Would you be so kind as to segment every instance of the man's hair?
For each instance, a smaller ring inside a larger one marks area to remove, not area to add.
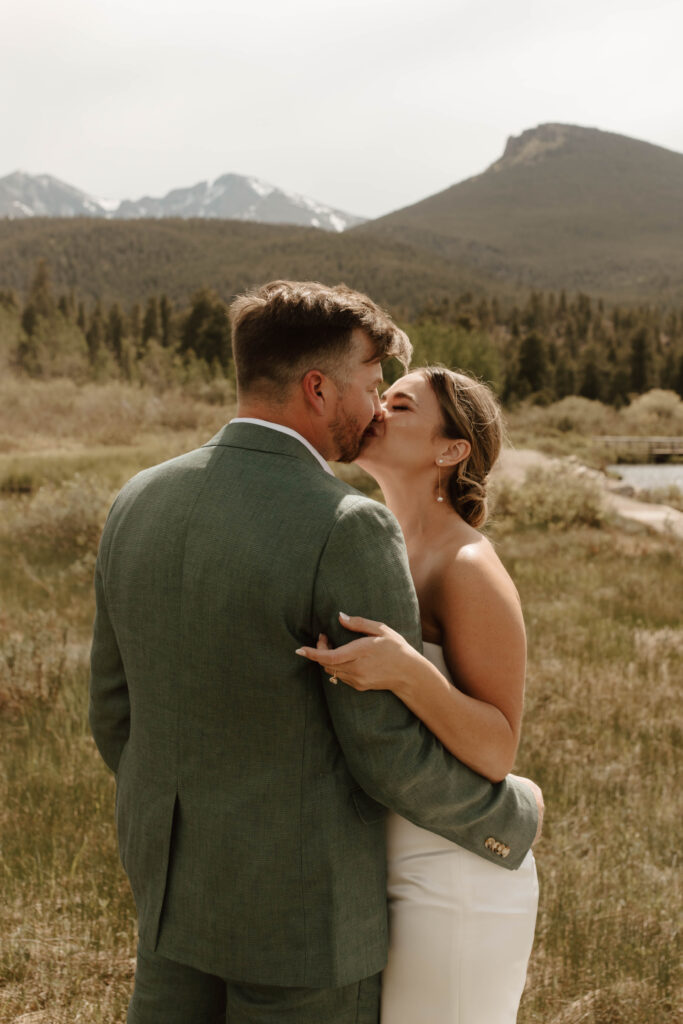
[[[383,310],[365,295],[344,285],[327,286],[320,283],[277,280],[237,296],[230,306],[233,351],[238,388],[242,392],[265,390],[273,397],[282,396],[311,369],[319,369],[344,386],[352,332],[356,329],[364,331],[372,344],[374,358],[395,357],[407,368],[413,349],[407,337]]]

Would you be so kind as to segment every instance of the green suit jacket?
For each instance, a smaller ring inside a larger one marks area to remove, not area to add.
[[[452,758],[394,695],[331,685],[322,669],[294,653],[301,644],[313,644],[321,630],[337,645],[353,638],[337,623],[339,610],[387,622],[418,648],[421,642],[418,610],[400,529],[388,510],[327,473],[298,439],[255,424],[229,424],[204,447],[141,473],[125,486],[112,506],[101,541],[96,572],[97,609],[92,650],[90,721],[98,749],[117,777],[116,816],[121,857],[136,899],[142,943],[164,955],[226,978],[270,985],[328,987],[343,985],[381,970],[386,960],[387,930],[384,816],[386,807],[506,868],[517,868],[534,838],[538,813],[528,787],[510,780],[494,786]]]

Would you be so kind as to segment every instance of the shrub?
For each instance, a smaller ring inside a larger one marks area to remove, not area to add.
[[[598,434],[609,433],[614,425],[614,412],[608,407],[597,401],[577,396],[569,396],[547,408],[545,418],[545,426],[565,432],[571,431],[583,434]]]
[[[3,638],[0,648],[0,713],[13,715],[22,710],[27,702],[53,705],[55,697],[61,688],[72,655],[68,647],[68,633],[56,611],[34,610],[22,624],[10,624],[5,616],[0,615],[0,632]]]
[[[0,478],[0,494],[8,495],[21,494],[32,494],[36,486],[34,478],[32,474],[28,472],[9,472]]]
[[[676,435],[683,434],[683,401],[675,392],[659,389],[654,389],[633,399],[630,405],[620,413],[623,420],[634,434],[653,435]]]
[[[607,514],[600,485],[592,479],[578,476],[570,469],[554,467],[533,467],[528,470],[524,481],[520,486],[505,480],[499,482],[492,494],[493,519],[519,529],[547,528],[561,530],[580,525],[599,527],[605,522]]]
[[[109,505],[113,497],[111,490],[94,478],[78,474],[60,485],[45,484],[17,510],[12,534],[18,543],[61,555],[66,554],[76,557],[96,548]]]

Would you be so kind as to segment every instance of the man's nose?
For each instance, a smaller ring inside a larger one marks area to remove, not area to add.
[[[374,413],[373,418],[376,421],[381,421],[384,417],[384,410],[381,401],[377,392],[375,392],[373,405],[373,409]]]

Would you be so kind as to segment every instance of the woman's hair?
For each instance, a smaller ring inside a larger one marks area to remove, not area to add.
[[[471,453],[454,467],[446,481],[445,491],[450,504],[468,524],[476,528],[484,524],[487,516],[487,477],[500,452],[504,438],[504,429],[500,407],[492,390],[485,384],[461,371],[454,371],[438,365],[418,368],[431,385],[439,404],[442,420],[442,434],[449,439],[466,439],[471,445]]]

